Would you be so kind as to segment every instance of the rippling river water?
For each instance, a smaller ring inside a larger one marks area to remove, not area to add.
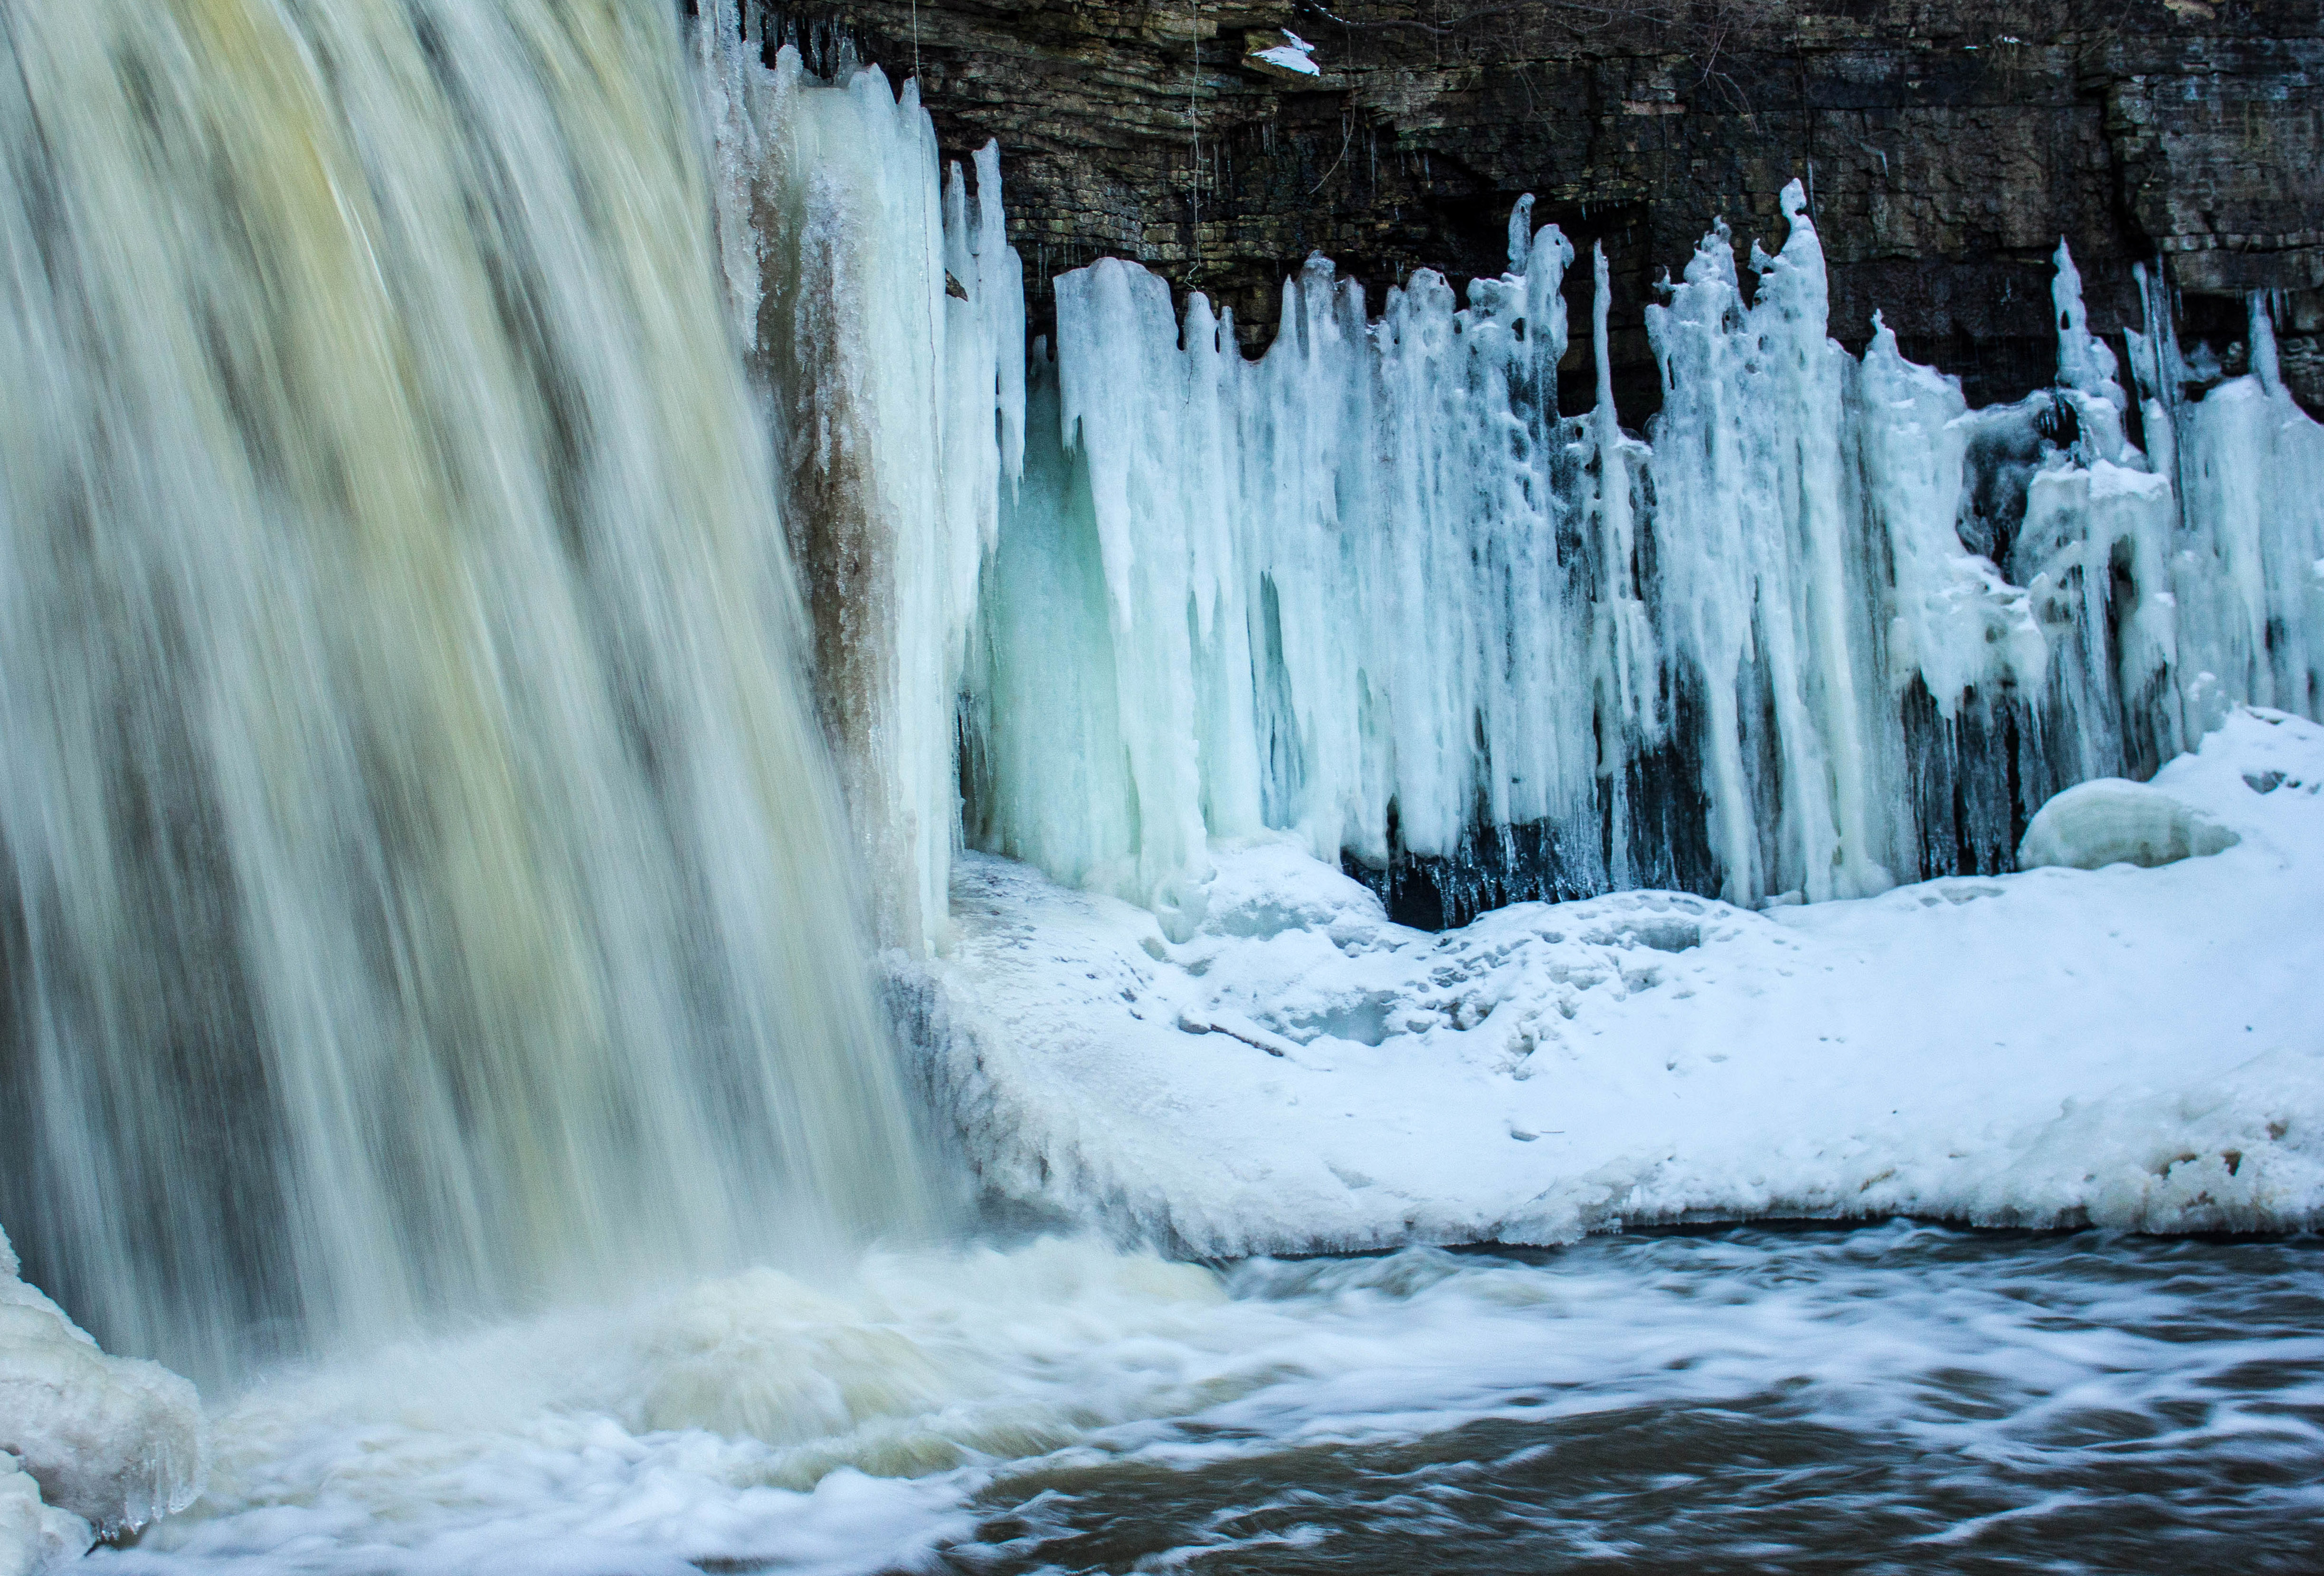
[[[221,1464],[206,1507],[107,1559],[139,1570],[609,1571],[2316,1571],[2324,1517],[2324,1243],[1978,1233],[1902,1223],[1851,1230],[1757,1229],[1605,1238],[1555,1251],[1440,1251],[1204,1269],[1071,1242],[881,1257],[814,1283],[761,1270],[614,1313],[546,1320],[264,1384],[218,1417]]]

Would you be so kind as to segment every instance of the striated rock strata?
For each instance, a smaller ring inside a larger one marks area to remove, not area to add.
[[[1725,216],[1743,240],[1777,232],[1776,194],[1794,175],[1806,180],[1831,260],[1834,335],[1859,347],[1877,305],[1910,355],[1961,373],[1973,403],[2009,398],[2052,379],[2047,257],[2063,235],[2083,265],[2095,328],[2110,333],[2138,316],[2132,265],[2160,257],[2182,295],[2183,334],[2212,343],[2226,373],[2240,370],[2243,291],[2285,290],[2280,312],[2287,373],[2310,409],[2324,408],[2324,14],[2298,0],[1571,0],[1552,4],[1459,0],[841,0],[770,9],[769,30],[828,71],[850,56],[920,78],[942,141],[959,153],[997,136],[1006,153],[1010,226],[1028,263],[1036,327],[1049,317],[1048,278],[1105,253],[1131,257],[1233,308],[1246,344],[1270,331],[1279,279],[1317,249],[1379,292],[1417,266],[1465,277],[1500,270],[1508,207],[1525,190],[1582,246],[1605,242],[1619,290],[1612,352],[1625,420],[1641,419],[1658,401],[1640,313],[1663,270],[1677,268],[1712,217]],[[1313,46],[1314,78],[1243,65],[1247,36],[1287,29]],[[1561,372],[1586,404],[1590,348],[1580,337]]]

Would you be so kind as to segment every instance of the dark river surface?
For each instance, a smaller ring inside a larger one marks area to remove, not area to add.
[[[1296,1299],[1443,1295],[1453,1284],[1524,1302],[1536,1276],[1577,1282],[1540,1311],[1568,1335],[1555,1361],[1529,1364],[1480,1331],[1475,1371],[1443,1374],[1445,1418],[1374,1413],[1345,1440],[1307,1438],[1312,1422],[1255,1415],[1182,1426],[1176,1450],[1009,1473],[978,1498],[988,1519],[945,1558],[976,1573],[1186,1570],[1215,1572],[1640,1571],[2324,1571],[2324,1242],[2174,1241],[2089,1233],[2058,1236],[1894,1227],[1857,1231],[1757,1230],[1601,1239],[1560,1251],[1405,1255],[1381,1260],[1240,1267],[1229,1277],[1241,1295]]]

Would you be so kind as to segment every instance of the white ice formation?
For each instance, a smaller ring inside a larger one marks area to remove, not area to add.
[[[1821,253],[1797,188],[1784,197],[1791,234],[1747,301],[1725,232],[1713,232],[1650,318],[1665,396],[1646,439],[1622,428],[1606,371],[1607,265],[1593,257],[1598,396],[1583,416],[1555,411],[1570,246],[1518,205],[1506,276],[1473,282],[1465,309],[1428,272],[1391,294],[1379,320],[1321,259],[1286,287],[1283,331],[1255,363],[1200,296],[1177,318],[1163,281],[1115,261],[1058,280],[1058,346],[1020,386],[1001,345],[939,364],[909,340],[930,323],[926,117],[872,72],[825,87],[730,34],[703,56],[750,114],[724,109],[728,272],[763,383],[806,411],[785,497],[849,521],[848,553],[801,539],[813,600],[916,610],[913,626],[848,625],[897,689],[880,726],[845,733],[864,689],[825,687],[873,868],[954,856],[927,829],[956,806],[973,854],[955,863],[949,937],[926,863],[885,935],[924,961],[890,960],[937,1086],[988,1188],[1018,1203],[1204,1254],[1487,1237],[1550,1240],[1628,1219],[1908,1211],[1997,1222],[2098,1221],[2163,1230],[2307,1222],[2319,1207],[2312,1044],[2300,1033],[2317,856],[2311,798],[2255,799],[2246,769],[2274,751],[2278,780],[2318,780],[2312,598],[2274,569],[2324,556],[2319,512],[2324,436],[2261,371],[2195,401],[2165,328],[2132,343],[2145,402],[2134,409],[2058,255],[2059,384],[2011,406],[1970,411],[1955,381],[1906,361],[1884,325],[1857,358],[1828,338]],[[1517,906],[1435,939],[1390,925],[1374,896],[1333,870],[1344,851],[1375,865],[1416,854],[1488,877],[1494,861],[1539,860],[1563,907]],[[906,260],[818,305],[810,270],[777,292],[752,272],[819,226]],[[1000,321],[1012,281],[990,207],[973,255],[953,244],[953,321]],[[935,437],[990,425],[1001,458],[955,509]],[[834,135],[852,137],[831,197],[770,150]],[[2011,867],[2030,817],[2024,862],[2107,865],[2218,852],[2171,867],[1960,878]],[[2071,783],[2163,770],[2157,787],[2089,789],[2033,813]],[[960,798],[935,770],[957,690]],[[840,475],[898,455],[912,476]]]
[[[2125,862],[2148,868],[2223,852],[2236,841],[2236,834],[2177,797],[2155,787],[2118,779],[2100,779],[2080,784],[2053,797],[2035,814],[2017,851],[2016,864],[2021,871],[2053,866],[2093,871],[2112,863]]]
[[[1859,360],[1829,339],[1822,253],[1796,184],[1783,198],[1790,232],[1747,305],[1724,227],[1709,235],[1648,320],[1665,388],[1646,442],[1622,430],[1604,377],[1592,411],[1560,417],[1551,372],[1566,347],[1563,236],[1514,215],[1508,274],[1471,283],[1465,309],[1432,272],[1389,292],[1379,320],[1320,258],[1286,287],[1281,331],[1255,364],[1199,296],[1175,322],[1162,281],[1113,260],[1059,278],[1055,386],[1037,376],[1027,473],[986,573],[964,760],[969,842],[1155,909],[1176,936],[1199,925],[1209,838],[1287,830],[1321,859],[1436,858],[1475,879],[1529,857],[1554,896],[1644,885],[1688,886],[1733,899],[1864,896],[1926,873],[2006,869],[2024,816],[2054,789],[2095,776],[2150,773],[2239,701],[2316,715],[2323,703],[2324,434],[2280,386],[2255,307],[2254,375],[2185,401],[2165,329],[2137,342],[2152,459],[2127,440],[2113,354],[2088,330],[2071,258],[2059,252],[2060,385],[2012,406],[1969,411],[1954,380],[1906,361],[1881,325]]]
[[[897,94],[876,67],[834,84],[808,76],[792,47],[762,64],[763,20],[747,35],[729,6],[694,32],[696,75],[712,121],[721,261],[777,456],[782,517],[796,560],[807,567],[818,695],[859,839],[881,941],[918,952],[941,939],[958,810],[954,716],[982,564],[996,542],[1001,488],[1015,486],[1024,455],[1025,328],[1022,266],[1005,241],[997,145],[978,152],[973,205],[956,162],[938,187],[936,135],[912,80]]]
[[[1321,70],[1313,57],[1314,45],[1287,30],[1268,29],[1247,33],[1244,66],[1265,75],[1294,82],[1320,78]]]
[[[1626,1224],[1766,1216],[1938,1216],[1997,1226],[2098,1225],[2156,1232],[2310,1229],[2324,1221],[2324,1046],[2314,1011],[2324,896],[2324,728],[2282,713],[2239,710],[2141,790],[2236,839],[2214,857],[1928,880],[1864,899],[1751,910],[1683,893],[1636,892],[1507,907],[1437,935],[1390,924],[1374,894],[1281,835],[1213,845],[1217,871],[1200,927],[1176,940],[1142,908],[1062,887],[1019,863],[972,855],[955,886],[958,950],[913,972],[921,1040],[984,1187],[1016,1204],[1194,1256],[1362,1249],[1434,1240],[1560,1241]]]
[[[875,70],[822,85],[724,14],[695,34],[722,171],[720,241],[736,313],[772,412],[789,533],[809,576],[823,700],[889,942],[924,954],[943,945],[945,873],[956,838],[1152,909],[1174,936],[1200,926],[1213,840],[1286,831],[1317,856],[1388,873],[1426,864],[1457,914],[1509,897],[1683,887],[1740,902],[1868,895],[1924,875],[2008,870],[2031,812],[2058,789],[2095,777],[2146,777],[2240,701],[2313,715],[2324,705],[2324,645],[2311,641],[2324,582],[2324,435],[2280,386],[2256,307],[2252,374],[2191,401],[2160,294],[2132,357],[2144,399],[2134,412],[2062,244],[2057,256],[2058,384],[2012,405],[1970,411],[1955,380],[1906,361],[1883,325],[1858,358],[1829,338],[1823,254],[1797,184],[1782,196],[1788,235],[1747,297],[1725,227],[1712,231],[1647,318],[1665,394],[1644,439],[1624,429],[1605,371],[1605,260],[1593,259],[1598,397],[1585,414],[1559,413],[1554,370],[1567,350],[1565,238],[1517,206],[1506,275],[1471,282],[1465,304],[1432,272],[1388,292],[1380,317],[1319,257],[1285,288],[1281,329],[1256,362],[1200,295],[1176,312],[1165,281],[1115,259],[1059,277],[1055,355],[1020,363],[1021,272],[1002,235],[996,152],[980,154],[974,217],[957,171],[940,198],[927,116]]]
[[[50,1299],[18,1277],[19,1266],[5,1231],[0,1231],[0,1576],[26,1576],[87,1551],[96,1537],[127,1532],[189,1504],[201,1486],[202,1422],[197,1396],[190,1383],[152,1362],[108,1356]]]

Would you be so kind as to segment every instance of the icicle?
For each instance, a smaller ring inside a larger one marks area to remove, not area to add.
[[[2143,263],[2132,267],[2141,302],[2144,330],[2125,330],[2131,354],[2134,382],[2141,401],[2142,426],[2148,452],[2149,468],[2172,480],[2176,498],[2183,502],[2184,481],[2177,468],[2177,430],[2183,401],[2184,367],[2179,354],[2167,288],[2159,271],[2152,274]]]
[[[2179,672],[2191,723],[2211,721],[2224,705],[2242,700],[2316,716],[2324,704],[2324,433],[2283,389],[2264,305],[2255,298],[2249,314],[2252,373],[2214,387],[2200,401],[2179,407],[2176,437],[2184,493],[2175,582],[2184,631]]]
[[[2248,357],[2251,373],[2258,381],[2264,392],[2272,397],[2280,393],[2282,388],[2273,326],[2265,292],[2253,291],[2247,303]]]
[[[1891,687],[1899,693],[1914,676],[1921,677],[1942,716],[1950,720],[1967,695],[2008,685],[2036,692],[2045,678],[2047,648],[2024,591],[2008,584],[1991,562],[1967,551],[1955,530],[1955,515],[1963,486],[1968,430],[1967,408],[1957,381],[1903,359],[1894,333],[1876,312],[1855,399],[1855,422],[1868,522],[1884,537],[1894,591],[1887,637]]]
[[[1623,729],[1634,731],[1647,743],[1659,742],[1664,723],[1658,706],[1654,633],[1637,585],[1636,472],[1646,464],[1651,450],[1621,432],[1613,392],[1609,325],[1611,293],[1609,263],[1601,242],[1593,245],[1592,342],[1597,395],[1590,419],[1597,472],[1596,508],[1602,591],[1600,613],[1604,651],[1598,672],[1611,707],[1608,737],[1616,739]]]
[[[2052,300],[2058,320],[2058,384],[2105,399],[2118,410],[2126,409],[2127,399],[2116,380],[2117,364],[2112,350],[2089,332],[2080,273],[2062,237],[2053,256]]]
[[[999,143],[990,139],[973,156],[977,182],[978,219],[975,241],[980,286],[974,299],[990,316],[991,336],[998,362],[998,409],[1000,426],[1000,473],[1013,487],[1021,479],[1024,464],[1026,414],[1026,325],[1022,263],[1018,253],[1007,244]],[[997,531],[997,511],[991,520]]]
[[[1508,271],[1509,274],[1523,276],[1526,272],[1532,253],[1534,237],[1529,219],[1536,201],[1532,193],[1521,195],[1514,206],[1507,226]]]

